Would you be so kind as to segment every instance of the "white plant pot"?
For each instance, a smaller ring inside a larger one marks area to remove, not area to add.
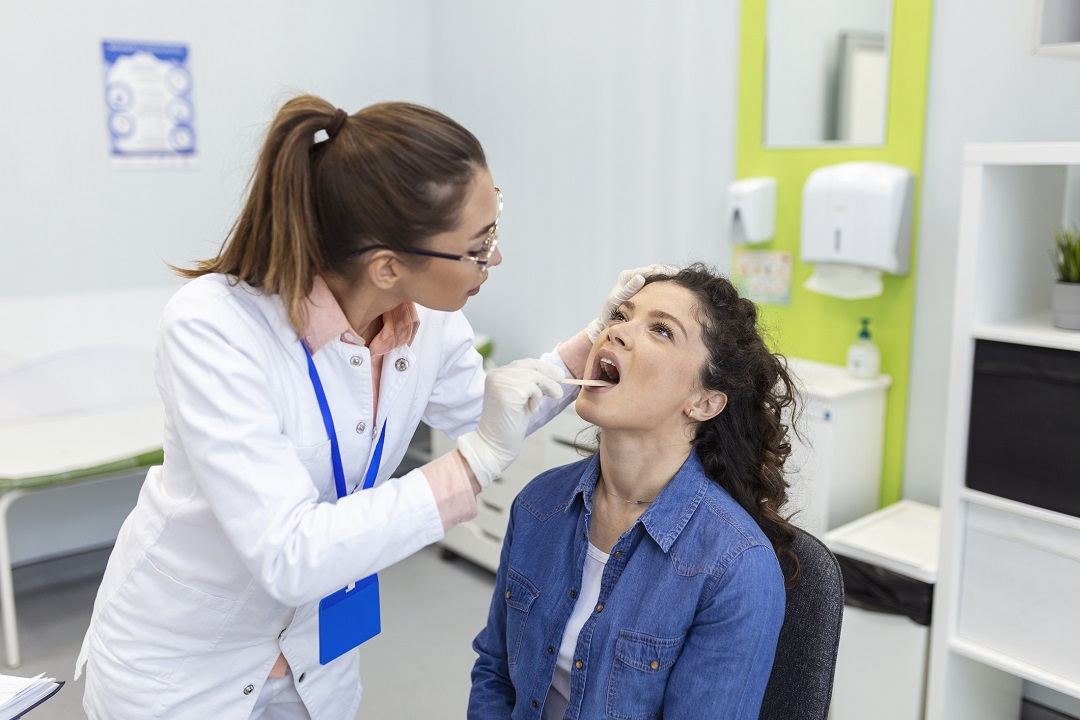
[[[1080,330],[1080,283],[1055,282],[1052,293],[1052,305],[1053,325],[1058,328],[1073,330]]]

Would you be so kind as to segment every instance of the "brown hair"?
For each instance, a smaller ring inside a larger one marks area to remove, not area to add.
[[[487,163],[478,139],[462,126],[433,109],[409,103],[390,102],[371,105],[346,118],[331,138],[316,143],[316,133],[333,126],[337,108],[316,96],[304,95],[287,101],[272,122],[251,179],[244,207],[216,258],[198,261],[193,269],[173,267],[182,277],[195,278],[208,273],[223,273],[281,298],[293,328],[302,333],[305,321],[303,306],[316,274],[344,272],[349,254],[374,243],[402,250],[419,246],[433,235],[456,228],[469,182]]]
[[[785,581],[790,588],[799,577],[798,558],[789,550],[796,531],[782,511],[788,499],[784,465],[792,451],[788,435],[797,415],[795,387],[784,356],[770,352],[757,326],[757,309],[753,302],[740,296],[732,283],[698,262],[671,276],[655,276],[646,282],[670,281],[692,292],[698,298],[698,317],[709,356],[703,366],[700,379],[704,387],[726,393],[728,403],[719,415],[698,424],[693,444],[706,471],[748,512],[769,539],[778,555],[788,555],[794,561],[795,573]],[[790,407],[787,420],[783,413]]]

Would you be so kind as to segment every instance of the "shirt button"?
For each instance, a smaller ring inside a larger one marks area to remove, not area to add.
[[[305,679],[306,677],[306,673],[301,673],[298,679],[298,682],[302,683]]]
[[[650,662],[650,668],[654,670],[658,669],[659,665],[658,661],[654,661],[656,660]]]
[[[599,603],[596,608],[596,612],[599,613],[604,609],[604,603]]]
[[[248,695],[252,693],[254,689],[254,685],[248,684],[243,690],[244,695]]]
[[[363,434],[366,430],[366,424],[362,421],[357,424],[355,429],[358,434]]]
[[[360,355],[355,355],[350,358],[350,363],[355,367],[360,367],[363,363],[363,359]]]
[[[621,557],[622,553],[621,551],[616,551],[613,555],[614,558],[618,558]]]
[[[506,599],[510,599],[511,597],[512,596],[510,591],[507,591],[505,594]]]
[[[576,598],[577,596],[577,591],[575,590],[571,590],[570,593],[570,597],[572,598]]]
[[[539,707],[539,705],[538,701],[534,700],[531,703],[531,705],[534,709]]]
[[[395,369],[402,372],[408,369],[409,365],[408,361],[403,358],[399,358],[395,363]]]
[[[581,660],[577,660],[576,662],[575,660],[575,668],[580,669],[583,667],[583,663]]]
[[[548,646],[547,650],[548,654],[554,654],[555,650],[553,646]]]

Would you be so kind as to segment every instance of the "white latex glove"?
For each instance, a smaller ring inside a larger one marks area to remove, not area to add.
[[[478,429],[458,437],[458,449],[469,465],[481,488],[485,488],[513,462],[520,453],[531,415],[536,412],[544,395],[554,398],[562,397],[563,391],[557,380],[566,377],[562,369],[551,363],[537,359],[522,359],[491,371],[486,375],[483,408]]]
[[[645,283],[646,278],[658,275],[665,276],[675,275],[680,269],[671,265],[659,264],[654,264],[649,266],[625,270],[619,273],[616,283],[606,299],[597,318],[592,321],[586,328],[590,342],[595,342],[597,338],[610,322],[612,313],[624,302],[642,288]]]

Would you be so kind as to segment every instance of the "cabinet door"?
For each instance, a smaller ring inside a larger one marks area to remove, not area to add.
[[[793,519],[793,523],[816,536],[822,534],[828,527],[829,496],[831,491],[832,457],[834,440],[830,409],[815,400],[806,405],[799,430],[803,437],[792,436],[792,453],[787,462],[790,483],[788,512],[799,511]]]

